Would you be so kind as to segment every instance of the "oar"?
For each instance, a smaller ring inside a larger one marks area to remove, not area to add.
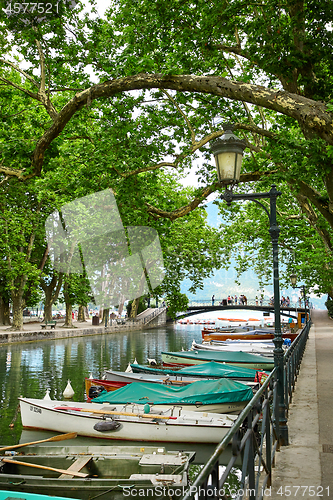
[[[0,448],[0,453],[4,451],[10,450],[30,445],[33,445],[45,442],[54,441],[60,441],[65,440],[72,439],[77,437],[77,433],[73,432],[72,433],[68,433],[54,436],[50,438],[37,441],[19,444],[13,445]]]
[[[177,417],[158,415],[147,413],[148,414],[138,413],[124,412],[109,410],[111,411],[105,410],[100,410],[83,408],[73,407],[63,407],[59,406],[61,407],[56,407],[53,409],[58,410],[75,411],[92,413],[109,415],[110,414],[114,415],[131,416],[144,417],[160,419],[177,419]]]
[[[31,463],[14,460],[10,458],[2,458],[1,461],[7,463],[11,463],[35,468],[42,469],[50,471],[57,472],[61,474],[65,474],[84,478],[88,476],[89,474],[79,472],[75,472],[71,470],[60,469],[44,466]]]

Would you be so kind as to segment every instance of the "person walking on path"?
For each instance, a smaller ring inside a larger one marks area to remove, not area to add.
[[[212,299],[212,306],[214,306],[215,296],[216,295],[213,295],[211,301]]]

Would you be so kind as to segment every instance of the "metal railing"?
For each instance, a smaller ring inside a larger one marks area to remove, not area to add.
[[[143,324],[146,324],[153,320],[156,317],[166,310],[166,308],[165,306],[161,306],[157,308],[155,308],[155,310],[153,312],[143,318],[142,319]]]
[[[230,430],[216,448],[213,454],[204,466],[184,495],[183,500],[189,500],[193,498],[217,500],[228,500],[232,498],[236,500],[262,500],[266,495],[270,496],[269,490],[272,480],[272,469],[274,465],[275,456],[280,446],[279,439],[279,405],[277,389],[277,371],[275,367],[261,387],[241,413]],[[298,374],[300,365],[305,348],[310,328],[310,322],[308,322],[292,344],[284,356],[284,370],[285,402],[287,413]],[[231,492],[228,482],[230,474],[240,458],[242,463],[239,480],[239,487]],[[223,455],[231,446],[232,455],[221,475],[219,465],[227,463]]]
[[[300,335],[296,338],[287,351],[284,356],[284,374],[285,378],[284,382],[285,392],[285,400],[287,408],[288,409],[292,399],[293,392],[295,388],[295,384],[297,379],[302,358],[306,345],[311,325],[311,321],[308,321],[305,325]]]
[[[217,306],[237,306],[241,308],[241,306],[258,306],[275,307],[271,300],[266,300],[268,299],[263,300],[259,298],[257,299],[247,299],[245,303],[241,303],[238,298],[236,304],[234,300],[228,303],[226,299],[218,299],[220,298],[214,300],[214,306],[211,300],[207,299],[208,300],[190,300],[187,307],[194,307],[199,306],[203,307],[208,306],[206,307]],[[305,306],[302,300],[302,304],[293,302],[291,302],[289,306],[284,305],[286,304],[281,304],[281,308],[288,307],[296,310],[301,309]],[[311,310],[312,304],[311,302],[307,305]]]

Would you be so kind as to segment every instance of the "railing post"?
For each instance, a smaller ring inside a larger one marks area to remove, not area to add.
[[[283,341],[281,329],[280,302],[279,275],[278,244],[280,229],[277,224],[276,215],[276,199],[279,194],[274,184],[270,191],[270,228],[269,230],[271,238],[273,251],[273,278],[274,300],[275,329],[273,342],[275,346],[274,351],[274,358],[275,366],[277,369],[277,375],[279,406],[279,438],[282,445],[288,445],[288,431],[286,415],[284,378],[284,352],[282,348]]]

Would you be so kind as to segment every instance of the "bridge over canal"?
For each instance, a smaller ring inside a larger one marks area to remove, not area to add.
[[[190,301],[187,310],[179,314],[177,317],[180,318],[188,317],[202,313],[219,311],[244,310],[266,312],[268,316],[269,314],[274,313],[274,306],[270,304],[257,304],[256,301],[248,301],[247,305],[241,304],[222,304],[212,305],[211,301]],[[282,316],[292,317],[293,319],[297,319],[299,313],[305,313],[305,309],[301,307],[287,307],[281,306],[281,312],[280,310]]]

